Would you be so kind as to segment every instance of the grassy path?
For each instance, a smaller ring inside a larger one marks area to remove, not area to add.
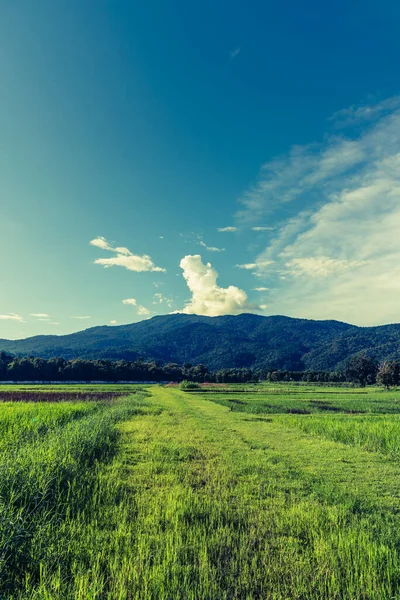
[[[253,599],[377,599],[400,598],[399,524],[400,492],[400,468],[382,456],[335,442],[309,436],[278,416],[270,418],[232,412],[222,406],[170,388],[153,388],[152,403],[162,409],[160,413],[145,414],[123,424],[122,473],[135,498],[136,515],[130,554],[109,586],[109,598],[210,600]]]

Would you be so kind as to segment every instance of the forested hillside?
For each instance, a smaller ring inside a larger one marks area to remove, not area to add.
[[[0,340],[0,350],[21,356],[53,357],[122,360],[134,361],[139,358],[146,360],[155,360],[162,364],[170,362],[181,364],[203,364],[213,371],[223,368],[283,369],[295,371],[308,370],[339,370],[348,358],[362,351],[378,361],[383,359],[396,360],[400,359],[400,324],[387,325],[376,327],[359,327],[336,321],[318,321],[277,316],[265,317],[251,314],[217,317],[205,317],[193,315],[176,314],[160,316],[131,325],[94,327],[74,334],[59,336],[38,336],[21,340]]]

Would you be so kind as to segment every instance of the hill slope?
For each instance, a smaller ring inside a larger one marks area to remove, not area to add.
[[[165,362],[190,363],[202,363],[213,369],[232,367],[248,367],[297,370],[312,369],[333,370],[351,355],[362,350],[380,360],[386,358],[400,358],[400,324],[363,328],[336,321],[317,321],[279,316],[266,317],[250,314],[244,314],[236,316],[208,317],[192,315],[177,314],[160,316],[134,324],[119,326],[102,326],[63,336],[37,336],[21,340],[0,340],[0,350],[20,355],[40,356],[46,358],[61,356],[67,359],[78,357],[96,359],[101,358],[134,360],[139,357]]]

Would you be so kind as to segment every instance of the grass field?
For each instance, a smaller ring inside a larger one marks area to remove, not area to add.
[[[18,388],[30,402],[0,403],[0,599],[216,600],[247,599],[284,600],[288,599],[387,600],[400,597],[400,392],[270,384],[251,386],[210,386],[196,393],[185,393],[174,387],[112,387],[119,394],[107,397],[107,387],[80,388],[84,399],[67,397],[78,388],[52,386],[51,393],[63,393],[66,402],[49,402],[49,388]],[[44,402],[37,402],[42,392]]]

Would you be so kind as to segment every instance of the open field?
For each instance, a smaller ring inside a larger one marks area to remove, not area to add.
[[[62,392],[67,402],[46,402],[49,388],[35,389],[45,402],[0,403],[0,599],[48,599],[169,600],[294,599],[387,600],[400,597],[400,392],[270,384],[253,386],[220,386],[189,394],[172,387],[121,386],[124,395],[103,396],[105,386],[92,386],[86,400],[71,401],[68,386],[52,386],[51,393]]]

